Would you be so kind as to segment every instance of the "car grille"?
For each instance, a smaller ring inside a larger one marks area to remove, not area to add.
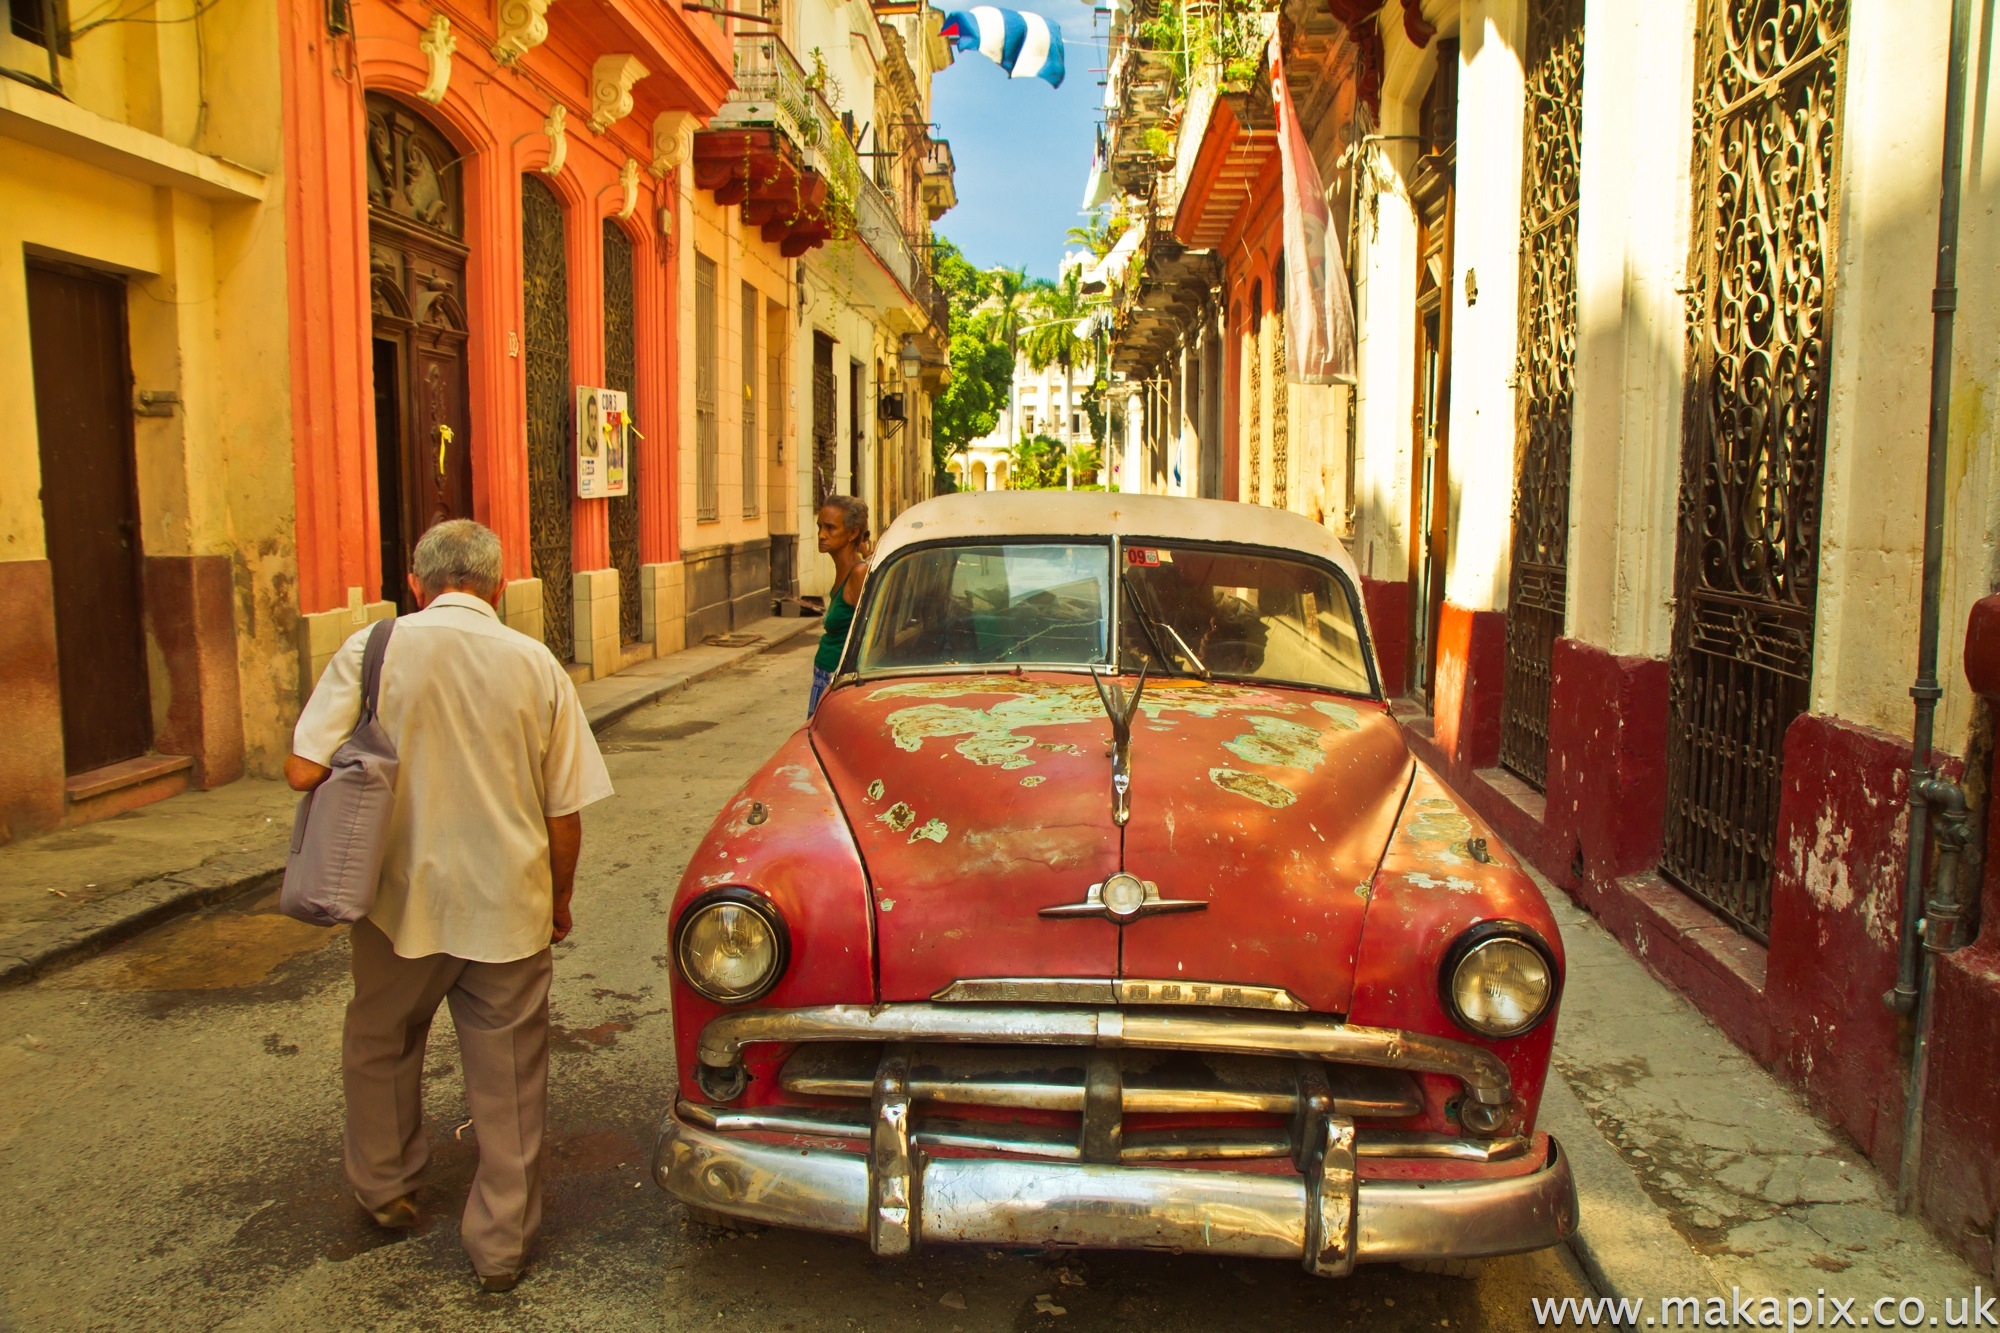
[[[1117,1119],[1116,1132],[1100,1135],[1116,1144],[1118,1161],[1288,1157],[1294,1153],[1293,1125],[1302,1105],[1301,1062],[1268,1058],[1203,1055],[1189,1052],[1083,1051],[1030,1047],[917,1045],[908,1048],[908,1096],[919,1113],[912,1129],[918,1141],[934,1146],[1022,1152],[1061,1158],[1083,1158],[1090,1144],[1084,1119],[1099,1107]],[[886,1047],[881,1043],[853,1042],[801,1046],[784,1064],[779,1080],[786,1094],[819,1099],[848,1099],[867,1106]],[[1332,1098],[1332,1113],[1356,1119],[1396,1119],[1421,1115],[1424,1100],[1417,1079],[1401,1071],[1320,1064]],[[1050,1113],[1026,1124],[993,1117],[953,1118],[959,1108]],[[1125,1117],[1175,1116],[1173,1127],[1145,1128],[1128,1124]],[[1185,1121],[1282,1117],[1276,1125],[1189,1123]]]

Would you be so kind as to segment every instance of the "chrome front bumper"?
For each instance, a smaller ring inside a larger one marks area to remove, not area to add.
[[[654,1162],[655,1179],[668,1193],[690,1205],[754,1222],[868,1238],[876,1254],[903,1255],[922,1242],[1162,1250],[1301,1260],[1310,1272],[1342,1276],[1356,1263],[1505,1255],[1560,1243],[1576,1229],[1577,1201],[1568,1161],[1550,1138],[1545,1163],[1525,1176],[1457,1181],[1356,1181],[1356,1135],[1351,1121],[1328,1116],[1298,1175],[990,1157],[927,1157],[912,1147],[906,1096],[887,1064],[878,1084],[869,1152],[843,1151],[836,1139],[774,1141],[699,1127],[671,1111],[661,1125]]]

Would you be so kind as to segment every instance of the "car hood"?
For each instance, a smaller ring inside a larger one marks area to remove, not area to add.
[[[1334,699],[1318,692],[1179,680],[1148,682],[1132,730],[1131,817],[1122,830],[1111,818],[1111,726],[1091,681],[1071,674],[1024,674],[875,681],[833,691],[812,723],[812,740],[855,834],[874,896],[881,999],[924,1000],[954,981],[978,978],[1107,977],[1283,987],[1318,1012],[1345,1012],[1372,879],[1412,770],[1399,730],[1377,705]],[[1041,917],[1042,907],[1082,903],[1090,887],[1122,868],[1157,885],[1163,898],[1202,901],[1201,910],[1148,917],[1121,927],[1098,917]]]

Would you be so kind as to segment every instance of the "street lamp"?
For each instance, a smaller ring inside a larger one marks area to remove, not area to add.
[[[920,375],[923,363],[922,355],[912,335],[906,334],[902,339],[898,357],[902,374],[905,379],[914,379]]]

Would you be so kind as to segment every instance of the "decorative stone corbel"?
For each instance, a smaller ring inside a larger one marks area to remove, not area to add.
[[[552,0],[499,0],[497,19],[498,36],[492,48],[492,54],[502,65],[511,65],[529,50],[545,42],[548,32],[545,14]]]
[[[619,180],[623,191],[623,205],[616,215],[620,220],[629,219],[635,211],[638,198],[639,165],[636,160],[628,157],[621,171]]]
[[[419,38],[418,46],[428,59],[429,73],[427,83],[417,94],[428,103],[435,104],[441,102],[446,93],[452,69],[452,57],[457,45],[456,39],[450,32],[449,19],[437,14]]]
[[[545,174],[555,175],[561,172],[566,157],[567,147],[565,123],[566,119],[566,107],[559,103],[551,108],[545,120],[544,131],[549,140],[549,159],[542,169]]]
[[[630,114],[633,108],[632,86],[649,73],[636,56],[628,53],[600,56],[594,63],[592,73],[592,113],[589,126],[593,132],[601,134],[613,123]]]
[[[666,174],[686,161],[690,151],[696,118],[693,113],[683,110],[660,113],[655,119],[652,132],[653,160],[649,169],[654,176],[663,178]]]

